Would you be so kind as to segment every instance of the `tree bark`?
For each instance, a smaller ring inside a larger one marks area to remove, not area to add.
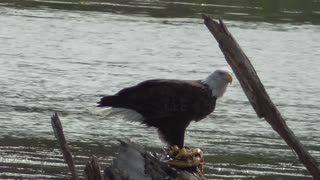
[[[231,34],[221,19],[219,19],[219,22],[216,21],[207,16],[203,15],[204,22],[207,27],[219,44],[219,46],[224,55],[227,62],[231,67],[240,83],[242,88],[259,118],[264,118],[271,126],[296,153],[301,161],[305,166],[313,177],[315,179],[320,180],[320,170],[318,164],[315,159],[311,156],[305,148],[296,137],[287,125],[285,121],[276,107],[270,98],[251,63],[235,39]]]

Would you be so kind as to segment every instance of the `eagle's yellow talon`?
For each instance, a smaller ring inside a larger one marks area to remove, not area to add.
[[[189,161],[172,160],[169,160],[167,163],[170,165],[182,168],[191,167],[192,167],[192,165],[193,163]]]
[[[169,155],[171,156],[174,156],[179,153],[180,148],[179,150],[178,146],[175,145],[174,147],[173,145],[169,151]]]
[[[179,159],[184,158],[186,159],[190,157],[191,155],[190,151],[188,151],[184,148],[183,148],[181,149],[180,149],[178,153],[175,157],[175,159]]]
[[[186,160],[171,160],[167,161],[168,164],[174,166],[182,168],[193,167],[194,167],[198,166],[202,164],[201,161],[200,157],[194,157],[194,158]]]
[[[171,147],[168,153],[170,160],[167,161],[167,164],[181,168],[195,167],[199,167],[201,170],[203,167],[203,163],[204,165],[203,158],[203,153],[199,148],[191,149],[193,150],[183,148],[181,149],[180,149],[176,146],[172,146],[174,147]]]

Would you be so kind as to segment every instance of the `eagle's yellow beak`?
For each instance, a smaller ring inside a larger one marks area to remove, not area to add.
[[[227,83],[228,81],[231,85],[232,82],[232,78],[233,79],[231,75],[231,74],[228,73],[226,79],[227,79]]]

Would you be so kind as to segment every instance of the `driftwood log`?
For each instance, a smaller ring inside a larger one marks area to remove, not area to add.
[[[223,53],[227,62],[231,67],[240,83],[242,88],[249,100],[253,108],[257,114],[259,118],[264,118],[271,126],[296,153],[301,161],[305,166],[313,177],[313,179],[320,180],[320,171],[319,166],[315,159],[312,157],[290,129],[274,104],[271,100],[251,63],[235,39],[231,34],[221,19],[218,22],[214,20],[207,16],[203,15],[204,22],[207,27],[217,41],[221,50]]]
[[[160,160],[163,153],[154,153],[147,151],[141,146],[130,141],[131,140],[120,141],[121,145],[117,156],[109,167],[105,169],[104,175],[106,180],[121,180],[125,179],[146,180],[197,180],[204,179],[202,172],[197,168],[183,169],[179,169],[168,166],[168,165]]]

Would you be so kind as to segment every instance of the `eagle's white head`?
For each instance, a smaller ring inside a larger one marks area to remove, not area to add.
[[[212,95],[218,98],[221,97],[222,97],[226,90],[228,83],[232,83],[232,77],[230,72],[226,70],[220,69],[218,69],[208,76],[206,79],[202,80],[202,84],[203,83],[209,86],[209,87],[212,91]]]

